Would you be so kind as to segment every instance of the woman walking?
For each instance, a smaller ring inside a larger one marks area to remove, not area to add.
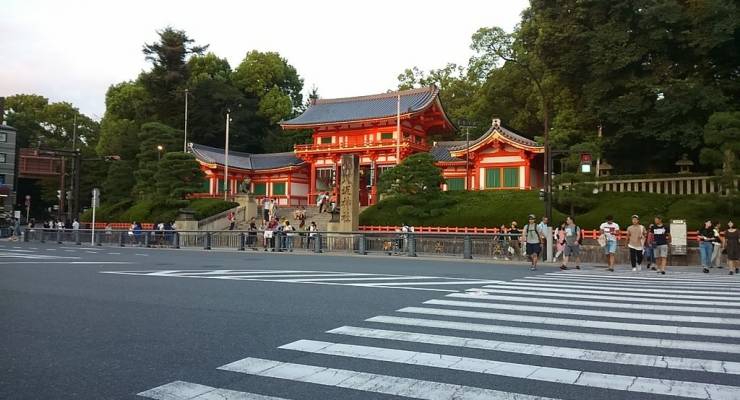
[[[740,264],[740,233],[737,229],[732,221],[728,221],[727,228],[724,232],[723,243],[723,248],[727,255],[729,275],[737,274],[739,272]]]
[[[701,262],[704,273],[709,273],[709,268],[711,267],[713,247],[713,243],[717,240],[713,225],[711,220],[706,220],[703,227],[698,232],[700,243],[699,249]]]

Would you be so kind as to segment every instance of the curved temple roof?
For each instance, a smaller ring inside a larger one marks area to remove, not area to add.
[[[299,116],[290,120],[279,123],[284,129],[297,128],[341,122],[351,122],[373,120],[397,116],[397,101],[400,94],[400,108],[401,115],[411,114],[423,111],[430,107],[438,97],[439,89],[433,86],[414,89],[398,91],[366,96],[331,99],[318,99],[304,112]]]
[[[464,158],[460,158],[460,153],[469,148],[473,150],[480,144],[488,140],[493,136],[497,135],[516,147],[525,148],[537,153],[543,152],[544,148],[535,141],[515,133],[501,126],[499,120],[495,119],[489,129],[482,135],[476,139],[470,141],[469,144],[465,141],[444,141],[436,142],[430,151],[436,161],[447,162],[464,161]]]
[[[247,170],[265,170],[276,169],[294,166],[298,166],[304,163],[302,160],[295,156],[294,152],[258,154],[229,151],[229,167]],[[210,164],[224,165],[224,149],[222,149],[191,143],[189,147],[196,159],[202,162]]]

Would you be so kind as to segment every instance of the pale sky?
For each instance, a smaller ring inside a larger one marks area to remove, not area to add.
[[[140,71],[149,68],[141,52],[142,44],[157,40],[155,31],[168,25],[184,30],[199,44],[210,44],[209,50],[227,59],[234,69],[249,50],[277,51],[293,65],[304,79],[304,92],[316,85],[322,98],[329,98],[379,93],[397,87],[397,76],[406,68],[417,66],[424,70],[443,67],[448,61],[466,65],[472,52],[469,48],[471,35],[482,26],[500,26],[509,32],[520,19],[520,14],[528,4],[527,0],[449,1],[422,0],[330,1],[191,1],[129,0],[124,2],[72,0],[3,0],[0,9],[0,97],[21,93],[34,93],[48,97],[52,101],[69,101],[97,120],[105,111],[104,98],[108,85],[135,78]]]

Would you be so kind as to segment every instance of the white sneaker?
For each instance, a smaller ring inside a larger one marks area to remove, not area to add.
[[[632,268],[632,271],[635,272],[638,270],[636,268]]]
[[[642,266],[640,265],[637,266],[637,271],[641,272],[642,270]]]

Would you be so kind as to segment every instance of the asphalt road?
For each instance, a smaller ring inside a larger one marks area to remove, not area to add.
[[[392,399],[411,398],[434,399],[664,399],[671,398],[740,399],[740,277],[730,277],[722,270],[706,275],[681,270],[662,277],[646,272],[635,274],[625,270],[609,275],[600,270],[557,272],[550,266],[531,273],[525,266],[453,261],[416,260],[398,257],[360,257],[130,248],[96,248],[49,244],[0,242],[0,399]]]

